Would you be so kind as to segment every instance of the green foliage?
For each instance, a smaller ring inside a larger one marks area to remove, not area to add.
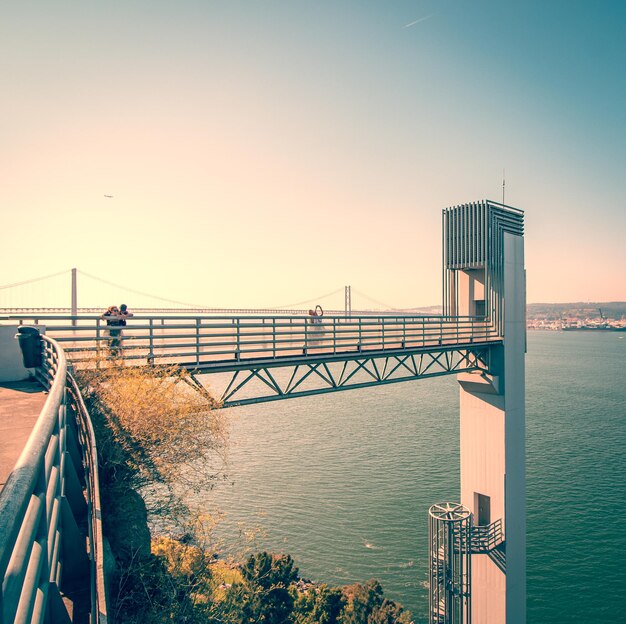
[[[334,588],[330,588],[324,584],[317,586],[312,586],[302,591],[296,592],[296,595],[292,619],[293,624],[338,624],[340,614],[345,604],[345,599],[340,589]]]
[[[282,587],[287,588],[290,584],[298,579],[298,569],[294,567],[294,562],[290,555],[275,555],[263,552],[256,555],[251,555],[242,568],[242,574],[244,581],[251,585],[257,586],[265,590],[275,587]]]
[[[357,584],[340,589],[306,582],[299,579],[291,557],[283,555],[274,555],[264,552],[249,557],[241,569],[242,582],[233,584],[226,594],[220,608],[220,621],[231,624],[242,623],[287,624],[411,624],[410,613],[394,602],[385,598],[380,584],[374,580],[368,581],[365,585]]]
[[[354,584],[343,589],[347,602],[339,620],[340,624],[410,624],[411,620],[410,613],[405,611],[399,604],[384,598],[382,587],[378,581],[372,579],[363,584]]]
[[[288,555],[273,555],[265,552],[255,555],[251,555],[242,567],[241,571],[243,580],[242,584],[235,584],[228,593],[223,610],[232,618],[227,621],[235,621],[238,616],[242,622],[255,622],[271,624],[281,624],[290,622],[290,616],[293,610],[294,598],[288,587],[298,579],[298,570],[294,566],[293,559]]]

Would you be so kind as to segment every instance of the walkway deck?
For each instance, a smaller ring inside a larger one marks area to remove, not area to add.
[[[0,383],[0,489],[3,488],[25,445],[36,421],[48,396],[46,391],[37,381],[25,381]]]

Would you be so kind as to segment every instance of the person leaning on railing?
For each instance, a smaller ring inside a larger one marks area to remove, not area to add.
[[[115,356],[118,355],[122,341],[122,327],[126,325],[126,319],[133,316],[126,304],[122,304],[119,308],[116,306],[111,306],[102,314],[101,318],[106,320],[110,339],[109,344],[111,355]]]
[[[310,309],[308,313],[310,318],[309,319],[310,324],[318,325],[322,323],[322,318],[321,318],[324,314],[322,307],[318,304],[314,309]]]

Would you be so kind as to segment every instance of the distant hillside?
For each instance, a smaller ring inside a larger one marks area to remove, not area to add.
[[[626,302],[581,302],[559,303],[532,303],[527,305],[527,316],[529,320],[535,319],[558,320],[565,318],[582,320],[600,318],[600,309],[605,318],[619,320],[626,317]],[[440,315],[442,309],[440,305],[415,308],[409,311],[417,314]]]
[[[590,319],[601,318],[600,309],[604,317],[618,320],[626,317],[626,302],[572,302],[570,303],[536,303],[528,304],[527,309],[527,315],[528,319],[540,318],[548,320],[558,320],[562,318]]]
[[[539,319],[551,321],[558,321],[562,319],[573,319],[586,320],[601,319],[600,310],[605,318],[617,320],[626,319],[626,302],[581,302],[559,303],[532,303],[527,305],[527,320]],[[434,305],[401,310],[406,314],[433,315],[442,315],[442,305]]]
[[[433,316],[442,314],[442,305],[434,305],[432,306],[427,306],[414,308],[409,311],[419,314],[429,315]]]

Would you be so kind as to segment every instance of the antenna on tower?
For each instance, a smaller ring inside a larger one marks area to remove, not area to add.
[[[502,191],[502,204],[505,205],[505,170],[503,167]]]

